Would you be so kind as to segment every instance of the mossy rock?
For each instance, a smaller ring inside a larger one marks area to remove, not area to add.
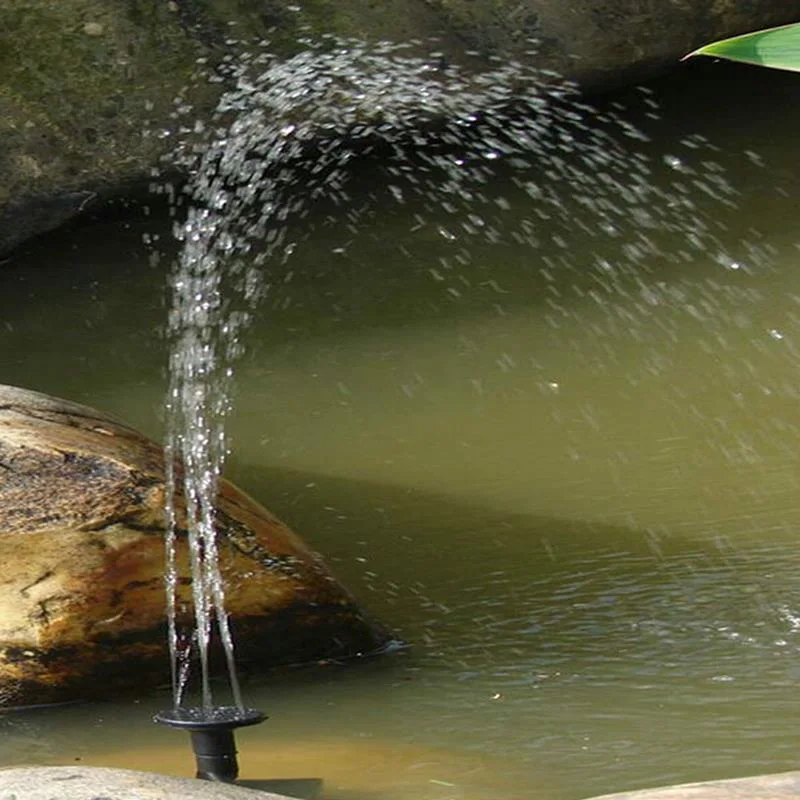
[[[152,170],[181,134],[175,115],[177,97],[201,120],[211,115],[222,83],[196,78],[199,58],[208,60],[209,70],[245,43],[268,39],[279,56],[296,52],[303,37],[314,39],[327,34],[373,41],[418,42],[417,53],[439,52],[446,62],[472,69],[511,62],[555,71],[590,88],[646,77],[702,43],[738,33],[796,20],[800,14],[800,0],[687,0],[681,3],[658,0],[415,0],[305,0],[296,6],[280,0],[5,0],[0,5],[0,215],[0,253],[101,203],[107,198],[145,191]]]

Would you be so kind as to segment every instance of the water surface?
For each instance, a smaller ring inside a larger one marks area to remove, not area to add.
[[[728,777],[795,768],[800,594],[798,589],[800,284],[798,264],[795,82],[787,76],[708,66],[653,85],[661,119],[654,120],[636,92],[616,98],[653,140],[633,145],[669,170],[671,156],[716,163],[739,193],[734,209],[697,196],[699,210],[714,214],[723,248],[677,260],[668,256],[687,248],[681,232],[661,243],[665,258],[623,259],[613,242],[560,222],[530,230],[535,201],[501,170],[484,188],[483,216],[499,233],[494,244],[419,200],[398,205],[377,160],[354,166],[353,201],[366,209],[355,226],[323,202],[311,214],[290,261],[273,267],[270,291],[246,340],[248,352],[239,366],[229,475],[305,536],[363,602],[413,646],[407,652],[356,667],[329,665],[249,678],[244,697],[271,715],[268,724],[240,733],[245,776],[321,775],[331,798],[572,798],[663,783]],[[106,220],[52,238],[5,263],[0,275],[2,382],[69,397],[118,414],[153,436],[161,436],[165,351],[162,339],[169,224],[156,214]],[[178,734],[151,726],[150,713],[169,703],[165,689],[135,699],[2,716],[5,763],[73,762],[191,772],[188,750]],[[699,134],[718,149],[696,153],[680,143]],[[634,217],[621,238],[637,232]]]

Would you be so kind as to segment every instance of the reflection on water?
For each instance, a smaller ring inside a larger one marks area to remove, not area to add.
[[[794,109],[780,104],[788,83],[750,73],[769,143],[754,129],[733,130],[726,113],[742,91],[699,82],[692,97],[668,83],[657,87],[667,122],[654,132],[653,151],[674,152],[674,142],[696,131],[721,147],[715,157],[743,194],[717,221],[728,230],[727,261],[710,252],[690,262],[603,263],[592,239],[575,230],[559,259],[522,237],[532,200],[500,177],[483,191],[507,204],[499,243],[443,237],[429,210],[384,201],[378,165],[364,163],[355,181],[365,201],[376,194],[370,223],[350,231],[320,206],[290,265],[276,274],[239,374],[230,475],[302,533],[371,609],[414,645],[408,653],[355,667],[318,667],[249,679],[244,697],[271,715],[268,724],[240,734],[245,776],[322,775],[331,798],[574,797],[638,786],[793,769],[800,610],[797,570],[800,283],[792,138],[773,135]],[[149,221],[85,228],[2,268],[1,380],[107,408],[158,436],[163,381],[163,263],[150,266],[139,236]],[[148,722],[150,714],[168,702],[167,692],[120,703],[72,707],[0,717],[6,762],[73,761],[191,772],[188,746]],[[710,121],[701,113],[711,101],[720,112]],[[452,265],[446,281],[439,280],[443,257]]]

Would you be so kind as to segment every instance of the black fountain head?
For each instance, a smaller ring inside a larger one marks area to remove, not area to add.
[[[238,776],[237,754],[233,731],[237,728],[254,725],[264,721],[267,717],[259,710],[232,706],[219,706],[210,708],[194,707],[179,707],[159,712],[154,718],[156,723],[190,732],[197,769],[196,777],[205,780],[229,783],[235,781]]]

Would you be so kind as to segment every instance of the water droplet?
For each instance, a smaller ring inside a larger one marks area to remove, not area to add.
[[[680,171],[684,171],[684,162],[677,156],[668,154],[663,156],[663,160],[666,165],[675,170]]]

